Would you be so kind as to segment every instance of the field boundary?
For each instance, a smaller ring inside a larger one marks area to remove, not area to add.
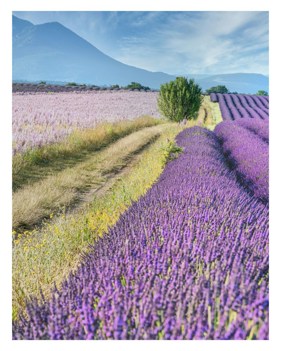
[[[130,163],[136,155],[140,153],[160,136],[161,127],[156,126],[147,128],[131,134],[108,146],[103,151],[94,153],[93,155],[77,165],[50,176],[34,184],[26,186],[14,193],[13,206],[13,227],[15,240],[19,234],[27,230],[31,230],[38,225],[44,220],[49,220],[56,213],[80,206],[83,198],[82,194],[93,193],[98,189],[102,189],[106,182],[119,173],[123,168],[130,167]]]
[[[68,167],[72,167],[76,164],[85,160],[93,153],[101,150],[122,138],[141,129],[161,124],[164,121],[148,116],[144,116],[133,120],[111,123],[103,123],[92,129],[76,130],[71,134],[62,142],[44,146],[40,148],[36,148],[21,154],[17,154],[13,156],[13,191],[20,189],[26,184],[32,184],[44,178],[49,175],[60,171]]]
[[[38,231],[24,234],[14,242],[13,253],[13,319],[17,318],[19,311],[22,311],[26,303],[26,298],[37,296],[40,300],[40,289],[47,297],[55,284],[59,287],[63,279],[67,277],[71,271],[75,271],[81,260],[81,254],[88,251],[89,244],[93,244],[102,236],[116,223],[122,213],[135,201],[146,192],[159,177],[164,167],[167,157],[166,151],[169,144],[183,128],[176,124],[166,124],[162,126],[162,132],[159,138],[145,149],[135,160],[126,172],[122,173],[122,177],[116,177],[114,183],[103,193],[93,197],[92,202],[67,216],[63,214],[54,217],[52,222],[46,224]]]

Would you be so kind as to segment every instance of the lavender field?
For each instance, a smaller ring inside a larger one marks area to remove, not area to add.
[[[51,298],[43,303],[34,298],[27,306],[27,315],[22,315],[13,328],[13,339],[268,339],[268,304],[268,204],[251,195],[237,180],[235,171],[230,171],[218,138],[214,133],[198,127],[182,131],[177,138],[177,143],[185,150],[177,159],[169,163],[155,185],[126,211],[109,233],[97,242],[83,259],[77,272],[65,280],[61,289],[55,289]]]
[[[234,120],[248,118],[252,118],[256,119],[267,120],[269,115],[269,100],[268,96],[247,95],[243,94],[221,94],[211,93],[210,97],[212,102],[217,102],[219,103],[223,119],[226,120]]]
[[[269,138],[268,100],[257,97],[215,94],[211,96],[211,100],[219,103],[224,121],[218,123],[213,131],[198,126],[186,128],[176,136],[176,144],[183,150],[178,157],[167,164],[159,178],[148,191],[123,212],[114,225],[81,256],[78,268],[66,277],[59,288],[54,287],[50,296],[33,296],[13,324],[13,339],[143,339],[163,339],[260,340],[269,338],[269,180],[268,172]],[[19,152],[60,140],[76,128],[91,128],[104,120],[113,121],[133,118],[143,114],[149,114],[159,117],[156,93],[116,92],[96,93],[14,95],[14,126],[18,132],[14,136],[17,141],[15,152]],[[20,143],[21,138],[27,142]]]
[[[173,11],[34,11],[7,11],[12,37],[12,198],[11,242],[12,257],[10,326],[9,342],[20,347],[28,340],[51,341],[50,351],[63,345],[52,340],[70,340],[61,347],[76,348],[81,340],[85,349],[106,340],[114,342],[112,349],[127,349],[118,340],[152,341],[145,344],[147,350],[182,348],[194,340],[228,351],[233,341],[239,348],[262,349],[263,344],[271,345],[274,337],[269,309],[274,303],[269,286],[269,207],[270,202],[269,179],[270,110],[268,65],[269,37],[269,11]]]
[[[224,121],[215,128],[215,133],[221,141],[223,150],[228,160],[233,166],[242,182],[252,191],[255,196],[264,201],[268,202],[269,190],[269,164],[268,141],[268,124],[264,123],[258,125],[253,121],[247,123]]]
[[[31,94],[13,93],[13,154],[22,153],[26,150],[61,141],[75,129],[93,128],[103,122],[113,122],[131,119],[144,115],[149,115],[155,117],[160,117],[157,107],[157,92],[104,91],[96,92],[50,93],[33,93]]]

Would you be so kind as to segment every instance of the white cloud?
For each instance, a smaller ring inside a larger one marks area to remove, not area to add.
[[[212,12],[80,12],[76,13],[56,12],[45,13],[45,22],[49,20],[57,20],[74,31],[110,56],[125,63],[154,71],[163,71],[174,74],[195,73],[239,72],[244,71],[268,74],[268,14],[264,12],[219,12]],[[44,13],[25,13],[25,19],[35,19],[35,23],[43,22]]]
[[[160,70],[178,74],[183,73],[205,73],[230,72],[234,70],[238,72],[246,71],[268,74],[268,59],[267,55],[268,37],[268,26],[266,14],[257,12],[204,12],[202,13],[177,13],[167,16],[166,22],[157,24],[144,42],[142,38],[142,45],[138,42],[131,42],[127,39],[123,43],[117,58],[126,63],[154,70]],[[155,57],[160,58],[155,61]]]

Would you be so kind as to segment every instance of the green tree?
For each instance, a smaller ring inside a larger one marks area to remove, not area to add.
[[[221,94],[229,93],[229,90],[225,87],[227,86],[221,85],[217,85],[219,86],[215,86],[208,89],[206,91],[207,94],[216,93],[223,93]]]
[[[167,118],[173,121],[179,122],[185,119],[197,119],[198,111],[203,100],[201,88],[196,84],[193,79],[188,80],[187,78],[183,77],[177,77],[175,80],[161,85],[158,100],[158,107],[161,113]]]
[[[79,85],[75,82],[70,82],[65,85],[67,86],[77,86]]]
[[[114,84],[109,87],[112,89],[118,89],[121,87],[117,84]]]
[[[268,96],[268,92],[264,90],[259,90],[256,94],[256,95],[263,96]]]
[[[146,86],[144,86],[139,83],[135,82],[132,82],[129,84],[124,88],[129,89],[146,90],[144,91],[150,90],[150,88]]]

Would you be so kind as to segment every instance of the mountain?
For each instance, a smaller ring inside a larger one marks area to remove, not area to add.
[[[88,83],[98,85],[109,85],[113,84],[126,85],[134,81],[153,88],[159,88],[160,84],[174,79],[176,77],[160,72],[152,72],[124,64],[106,55],[88,42],[57,22],[36,25],[13,16],[13,80],[21,80],[36,81],[40,80],[53,81],[63,81],[67,82],[74,81],[78,83]]]
[[[34,25],[28,21],[20,19],[15,16],[13,16],[13,40],[15,40],[22,31],[27,29],[33,27]]]
[[[94,46],[67,28],[57,22],[34,25],[30,22],[13,16],[13,80],[38,81],[54,81],[83,83],[99,85],[107,85],[118,84],[124,86],[134,81],[158,90],[160,85],[171,80],[175,79],[175,76],[160,72],[152,72],[124,64],[114,59],[103,53]],[[264,76],[255,74],[230,74],[226,75],[207,76],[205,75],[194,75],[195,80],[204,90],[216,85],[226,85],[229,90],[247,93],[254,93],[260,90],[268,90],[268,78]]]

